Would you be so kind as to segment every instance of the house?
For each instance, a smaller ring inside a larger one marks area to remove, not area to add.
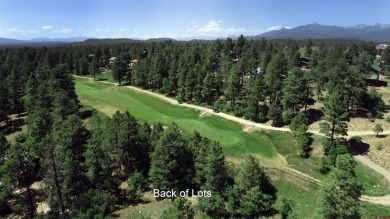
[[[112,65],[114,62],[116,58],[117,57],[111,57],[109,60],[109,65]]]
[[[129,67],[131,70],[134,65],[135,64],[139,62],[139,59],[132,59],[131,61],[130,59]]]
[[[390,45],[386,44],[380,44],[376,47],[379,49],[385,49]]]
[[[88,56],[88,60],[91,61],[93,60],[94,56],[94,54],[89,54]]]
[[[387,82],[384,81],[380,81],[380,74],[382,74],[382,69],[377,65],[372,63],[370,71],[366,79],[367,85],[372,86],[387,86]]]
[[[299,58],[299,67],[303,69],[308,69],[309,67],[309,62],[312,61],[308,58],[306,57],[303,57]]]

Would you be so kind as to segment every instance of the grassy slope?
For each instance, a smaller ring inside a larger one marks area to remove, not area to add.
[[[276,160],[276,151],[286,157],[286,159],[292,167],[318,178],[323,177],[314,170],[319,157],[314,157],[304,160],[298,157],[294,145],[291,134],[278,132],[266,131],[251,133],[243,132],[241,126],[235,123],[214,116],[208,117],[199,117],[199,112],[194,110],[178,106],[175,106],[147,95],[131,90],[93,82],[85,79],[77,78],[76,91],[82,104],[89,105],[108,115],[112,114],[117,110],[127,110],[139,120],[151,122],[162,122],[166,124],[173,122],[177,123],[182,130],[187,134],[191,133],[195,130],[208,137],[214,140],[220,141],[227,156],[231,157],[240,158],[249,153],[253,154],[257,154],[261,157]],[[318,218],[317,213],[312,209],[317,209],[316,198],[316,194],[318,190],[318,186],[280,172],[275,173],[275,170],[270,171],[271,179],[278,191],[278,196],[287,198],[292,201],[296,213],[303,218]],[[364,218],[369,218],[387,213],[386,208],[382,206],[374,205],[367,203],[363,203],[362,213]],[[140,207],[129,207],[117,212],[121,217],[125,218],[130,215],[137,216],[140,209]],[[159,203],[151,202],[141,207],[141,209],[153,209],[162,207]],[[364,168],[360,168],[362,174],[365,172]],[[373,178],[368,176],[366,179]],[[376,185],[375,182],[370,185]],[[264,159],[260,161],[264,163]]]
[[[242,130],[241,126],[233,122],[217,117],[199,117],[199,112],[189,108],[175,106],[151,96],[128,89],[100,83],[95,83],[86,79],[77,79],[76,92],[82,104],[89,105],[109,115],[113,114],[117,110],[127,110],[139,120],[151,122],[160,122],[167,124],[174,122],[186,133],[189,134],[196,130],[205,136],[213,140],[219,141],[223,147],[227,156],[243,157],[247,153],[255,153],[270,159],[276,157],[276,150],[271,144],[260,136],[256,134],[247,133]]]

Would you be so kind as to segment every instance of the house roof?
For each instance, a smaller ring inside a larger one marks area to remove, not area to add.
[[[310,60],[310,58],[306,57],[300,57],[300,61],[304,61],[309,62]]]
[[[116,57],[112,57],[108,60],[111,61],[115,61]]]
[[[374,74],[369,76],[368,75],[367,80],[377,80],[378,79],[378,75]]]
[[[379,72],[381,72],[382,69],[377,65],[373,64],[372,63],[371,68]]]

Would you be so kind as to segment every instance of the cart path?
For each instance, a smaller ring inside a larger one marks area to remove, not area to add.
[[[263,124],[258,123],[221,112],[215,114],[212,109],[204,107],[186,103],[178,104],[176,100],[167,96],[160,94],[147,90],[132,86],[120,86],[122,87],[144,93],[158,98],[168,102],[175,105],[186,107],[210,113],[213,115],[218,116],[237,123],[254,127],[267,130],[271,130],[287,132],[291,132],[292,131],[288,128],[275,127]],[[371,169],[382,175],[390,182],[390,172],[382,167],[376,164],[369,159],[363,156],[355,156],[355,158]],[[310,176],[304,173],[297,170],[290,168],[287,167],[283,168],[277,168],[277,169],[288,172],[294,175],[319,185],[321,184],[321,181]],[[374,196],[367,196],[363,195],[360,200],[362,200],[378,204],[386,205],[390,206],[390,193],[389,195],[376,197]],[[356,131],[352,132],[348,132],[348,137],[359,135],[375,135],[374,131]],[[308,132],[318,135],[324,135],[317,130],[309,130]],[[96,81],[98,82],[118,86],[118,84],[113,82],[103,81]],[[73,75],[74,77],[88,79],[93,81],[93,78]],[[386,130],[380,134],[390,134],[390,130]]]

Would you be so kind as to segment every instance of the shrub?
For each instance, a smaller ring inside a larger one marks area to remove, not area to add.
[[[283,198],[282,199],[281,203],[279,207],[279,212],[281,215],[282,219],[288,219],[290,214],[291,214],[292,210],[288,200]]]
[[[289,126],[291,130],[295,132],[299,127],[303,124],[307,125],[308,121],[308,120],[304,113],[300,112],[291,120],[290,126]]]
[[[318,171],[322,174],[327,174],[330,170],[329,166],[325,158],[326,157],[322,157],[319,164],[318,165]]]
[[[135,203],[139,202],[143,195],[144,185],[146,184],[143,175],[139,172],[134,172],[130,177],[127,183],[128,183],[128,187],[126,191],[126,196],[129,202]]]
[[[383,132],[383,128],[381,124],[380,123],[376,123],[373,129],[373,130],[376,134],[377,137],[379,134],[379,133]]]
[[[388,123],[390,123],[390,116],[386,117],[385,121]]]

